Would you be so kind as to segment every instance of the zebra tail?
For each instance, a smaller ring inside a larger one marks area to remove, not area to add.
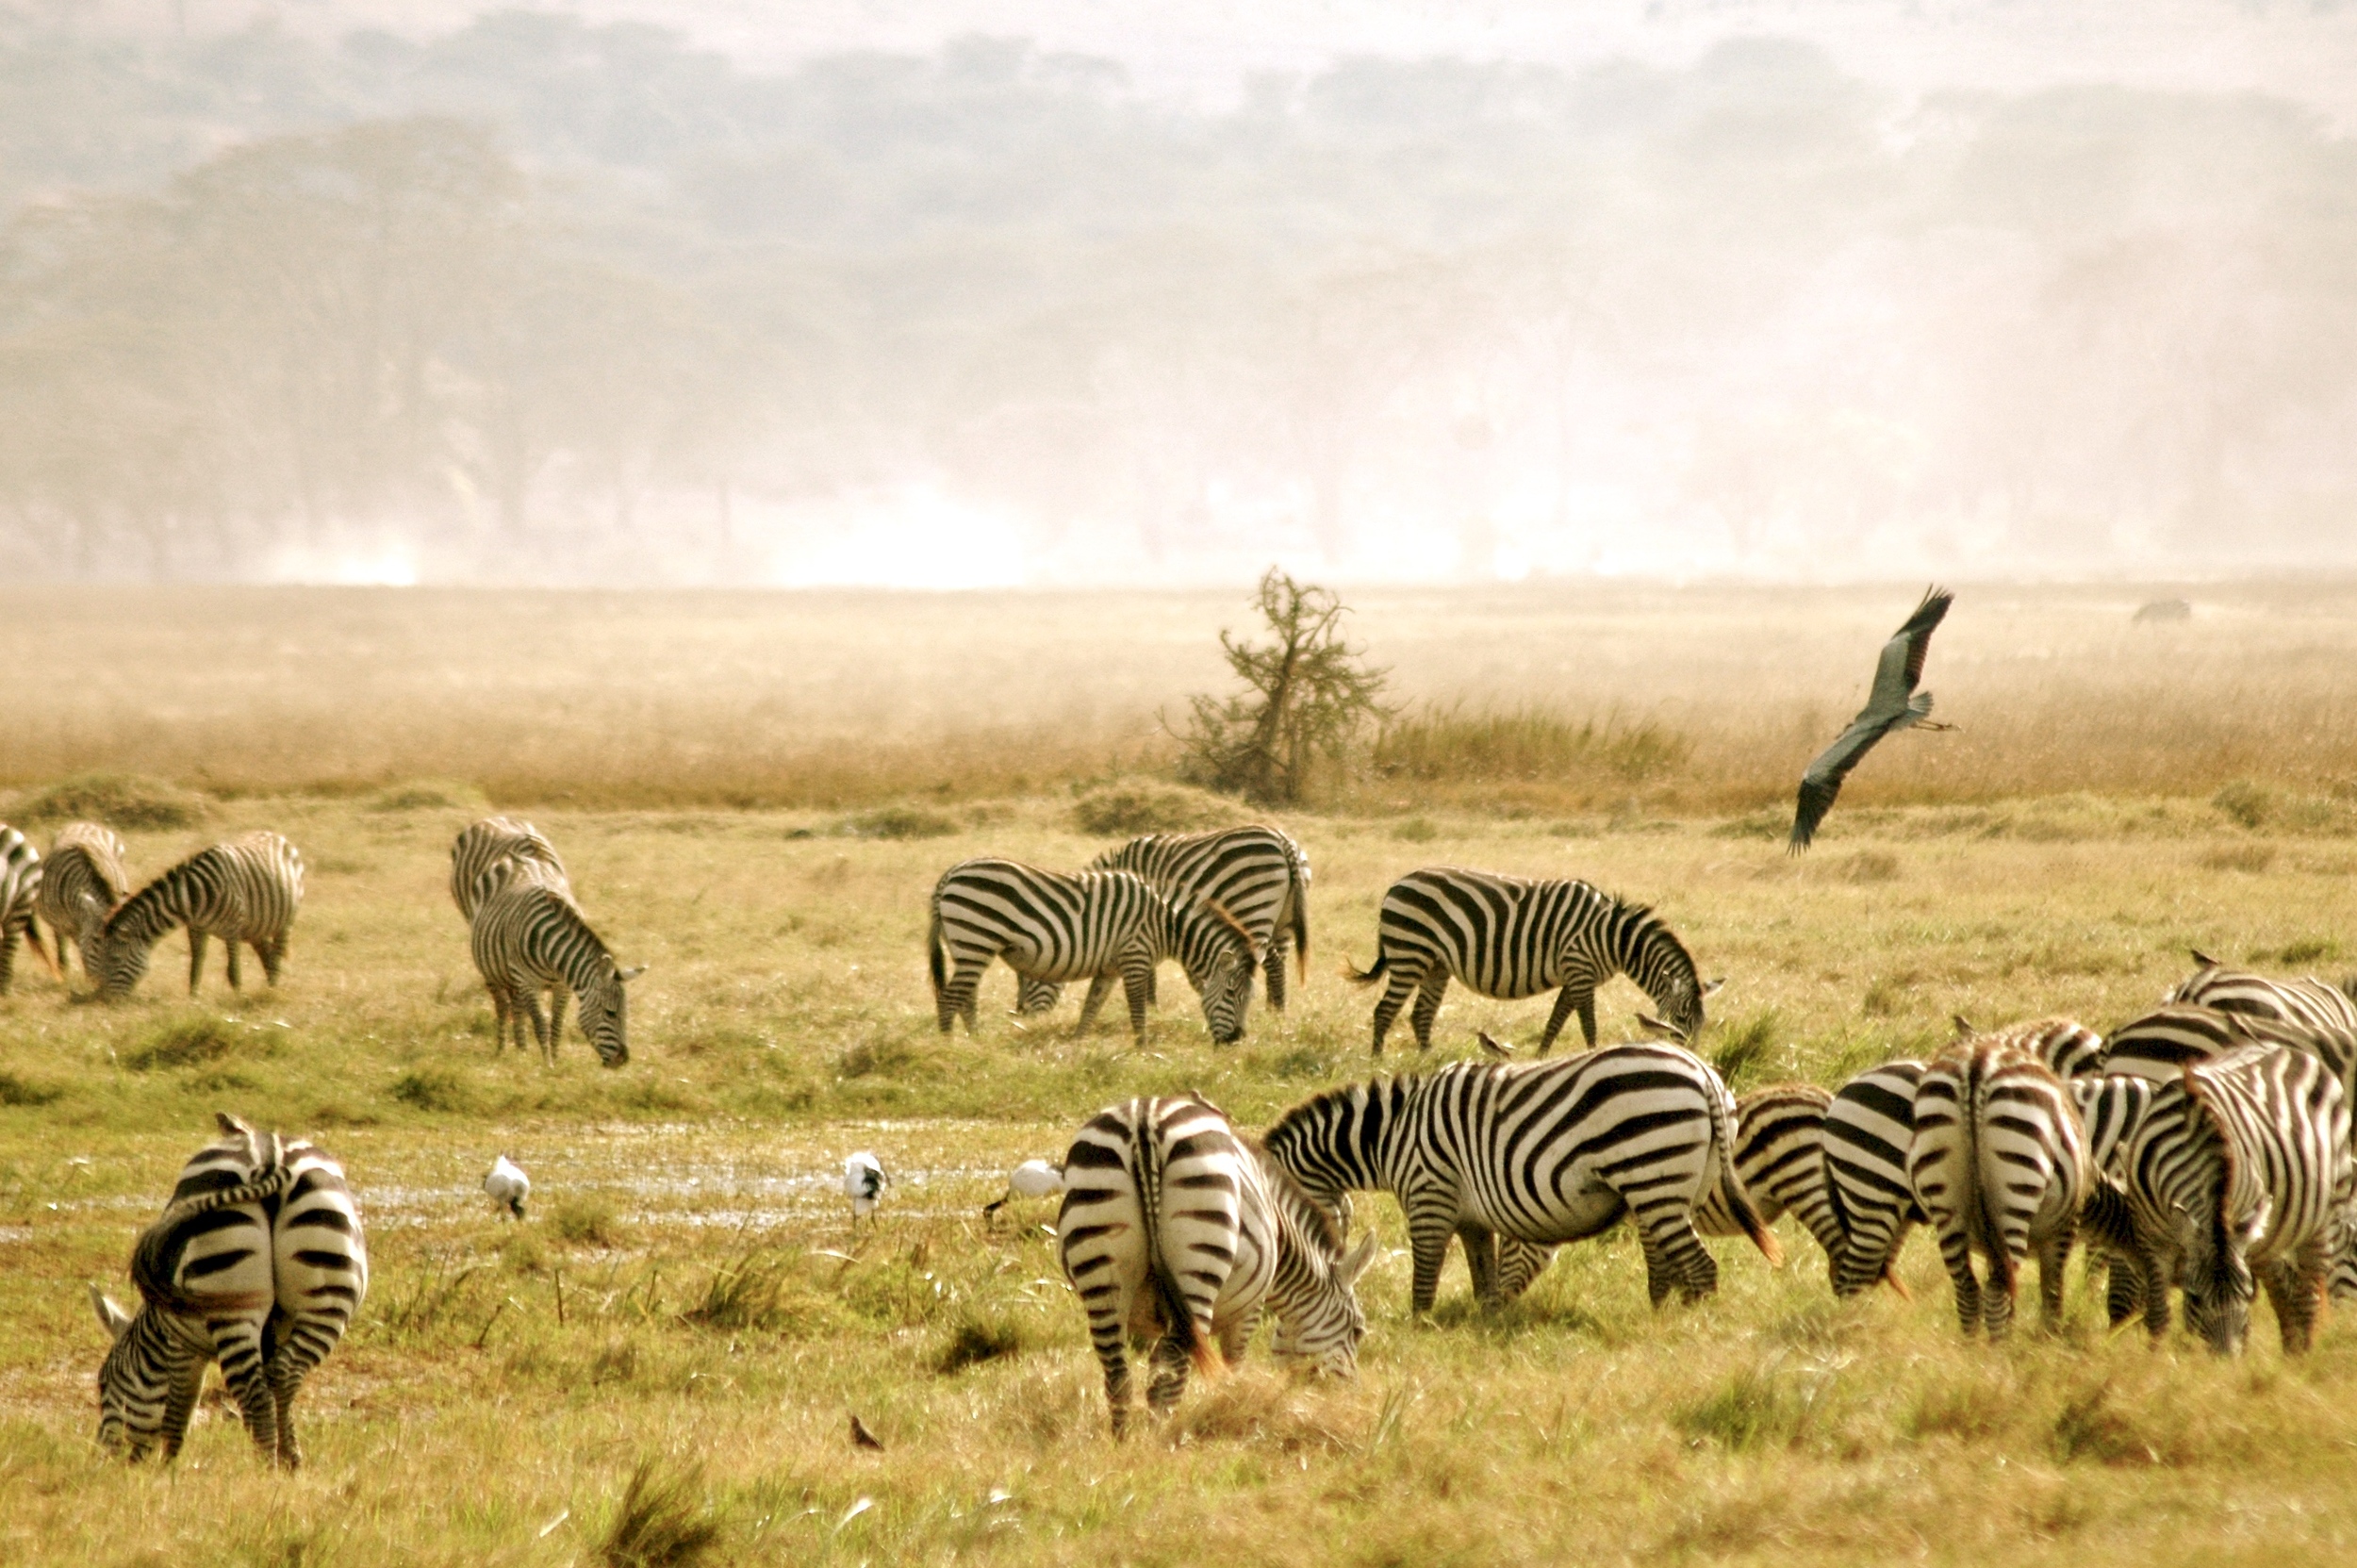
[[[1964,1111],[1963,1135],[1966,1142],[1966,1167],[1971,1178],[1972,1228],[1978,1230],[1995,1279],[2009,1296],[2017,1290],[2015,1263],[2006,1246],[1988,1194],[1995,1174],[1984,1171],[1981,1134],[1988,1091],[1986,1063],[1977,1055],[1973,1060],[1970,1092]]]
[[[1310,933],[1306,908],[1306,899],[1297,885],[1294,894],[1291,927],[1294,939],[1299,975],[1302,982],[1306,984],[1309,970]]]
[[[943,926],[937,903],[932,910],[928,937],[928,963],[932,991],[937,1004],[945,990],[948,982],[946,952],[943,939]]]
[[[1383,975],[1389,967],[1388,955],[1379,951],[1376,959],[1367,970],[1360,972],[1345,959],[1340,972],[1343,978],[1359,985],[1372,984]]]
[[[1782,1268],[1785,1259],[1779,1241],[1758,1214],[1743,1186],[1735,1161],[1735,1132],[1726,1094],[1715,1080],[1706,1088],[1713,1151],[1718,1164],[1719,1197],[1729,1215],[1761,1253],[1772,1267]]]
[[[1148,1276],[1159,1301],[1167,1334],[1180,1346],[1199,1374],[1209,1378],[1224,1372],[1224,1362],[1206,1328],[1196,1322],[1162,1249],[1158,1219],[1163,1175],[1153,1135],[1143,1124],[1131,1132],[1137,1167],[1136,1188],[1140,1206],[1141,1239],[1146,1250]]]

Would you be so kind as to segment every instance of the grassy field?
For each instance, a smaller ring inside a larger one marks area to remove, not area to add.
[[[661,809],[594,809],[522,790],[634,982],[631,1065],[602,1072],[576,1033],[554,1066],[491,1053],[490,1017],[443,886],[450,835],[505,786],[498,754],[467,751],[481,697],[432,717],[434,677],[385,651],[383,667],[321,658],[231,697],[200,689],[237,660],[215,650],[145,708],[127,683],[83,718],[214,736],[189,754],[51,737],[8,815],[60,774],[123,765],[217,787],[200,820],[129,834],[140,872],[246,826],[274,826],[304,848],[311,880],[283,989],[230,997],[216,965],[192,1003],[173,937],[132,1002],[77,1003],[25,959],[0,1015],[0,1561],[555,1564],[664,1560],[665,1525],[711,1528],[704,1561],[1363,1564],[1800,1560],[2306,1560],[2357,1540],[2357,1329],[2330,1326],[2313,1357],[2286,1363],[2264,1322],[2243,1362],[2100,1331],[2101,1305],[2074,1280],[2069,1325],[1990,1350],[1959,1342],[1935,1251],[1919,1237],[1904,1259],[1914,1297],[1833,1302],[1813,1244],[1788,1223],[1786,1271],[1722,1243],[1722,1292],[1706,1305],[1651,1312],[1627,1233],[1569,1249],[1525,1300],[1495,1317],[1474,1312],[1453,1262],[1435,1326],[1408,1323],[1405,1238],[1389,1200],[1362,1204],[1386,1244],[1361,1290],[1373,1326],[1355,1384],[1299,1383],[1261,1362],[1191,1395],[1173,1427],[1113,1445],[1080,1312],[1058,1279],[1045,1205],[983,1220],[1016,1160],[1057,1153],[1087,1113],[1129,1094],[1196,1087],[1250,1123],[1366,1071],[1369,997],[1333,973],[1372,954],[1376,902],[1399,871],[1441,861],[1590,880],[1657,904],[1724,988],[1701,1048],[1743,1085],[1843,1073],[1945,1039],[1954,1012],[1988,1024],[2059,1011],[2108,1029],[2184,973],[2188,947],[2290,972],[2357,969],[2347,916],[2357,847],[2336,796],[2346,703],[2302,718],[2291,695],[2214,722],[2307,739],[2265,760],[2186,759],[2174,787],[2102,779],[2051,792],[1969,782],[1927,804],[1864,774],[1805,864],[1782,856],[1777,814],[1739,794],[1715,809],[1666,793],[1591,805],[1434,780],[1286,819],[1314,857],[1312,966],[1291,1013],[1216,1050],[1173,971],[1143,1053],[1118,1023],[1072,1039],[1073,998],[1047,1027],[1014,1028],[1005,971],[986,982],[981,1038],[936,1034],[921,959],[925,892],[944,865],[980,850],[1069,866],[1098,847],[1068,783],[988,793],[986,769],[882,809],[857,790],[793,809],[719,810],[682,773],[643,776]],[[218,1107],[317,1137],[347,1164],[369,1221],[375,1279],[358,1325],[306,1394],[308,1468],[289,1480],[263,1472],[216,1390],[174,1474],[99,1459],[92,1382],[103,1345],[82,1282],[109,1281]],[[534,661],[511,645],[482,681],[546,696],[516,727],[562,756],[659,682],[644,669]],[[298,777],[304,712],[364,732],[371,715],[417,727],[421,749]],[[2340,613],[2283,613],[2202,656],[2256,681],[2272,638],[2333,651],[2357,635]],[[1493,1003],[1453,991],[1434,1056],[1467,1055],[1475,1028],[1533,1040],[1547,1003]],[[879,676],[878,736],[923,747],[914,692],[951,665],[946,643]],[[896,1174],[882,1215],[854,1237],[836,1184],[844,1154],[865,1147]],[[475,1186],[502,1149],[535,1176],[532,1219],[497,1221]],[[1798,712],[1783,674],[1711,700],[1750,725]],[[1570,703],[1541,680],[1504,673],[1418,693]],[[636,1537],[616,1535],[639,1474],[679,1504]],[[1841,710],[1891,615],[1847,607],[1870,646],[1821,708]],[[1621,982],[1599,999],[1607,1037],[1624,1037],[1643,997]],[[1429,649],[1485,618],[1435,598]],[[2349,665],[2316,652],[2286,688],[2321,691]],[[1975,687],[1935,652],[1933,685],[1962,710]],[[1923,778],[1930,746],[1969,735],[1894,744],[1894,767]],[[1053,718],[1033,685],[993,713]],[[881,1453],[849,1443],[853,1411],[884,1440]],[[1623,696],[1633,722],[1676,717]]]

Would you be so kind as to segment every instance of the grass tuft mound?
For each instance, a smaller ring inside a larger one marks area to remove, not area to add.
[[[633,1473],[606,1536],[599,1548],[601,1560],[611,1568],[686,1568],[704,1560],[717,1543],[720,1532],[702,1494],[702,1475],[697,1467],[668,1473],[657,1460],[643,1460]]]
[[[1148,834],[1184,832],[1209,827],[1234,818],[1234,808],[1205,793],[1166,784],[1131,781],[1097,787],[1079,797],[1072,809],[1072,822],[1080,833],[1094,836],[1128,838]]]
[[[11,1071],[0,1071],[0,1107],[36,1107],[47,1105],[62,1098],[65,1091],[59,1086],[35,1080],[28,1080]]]
[[[140,1072],[216,1065],[240,1055],[264,1056],[272,1054],[267,1042],[222,1019],[209,1017],[183,1020],[163,1026],[146,1036],[145,1043],[123,1057],[123,1065],[132,1071]]]
[[[208,815],[210,803],[205,795],[144,776],[122,773],[90,773],[72,778],[21,799],[12,809],[18,820],[41,823],[91,820],[123,830],[171,830],[195,826]]]
[[[430,1065],[405,1070],[394,1080],[388,1091],[395,1100],[421,1111],[439,1113],[462,1113],[473,1109],[477,1100],[470,1085],[450,1067]]]
[[[487,798],[471,785],[434,781],[421,781],[388,786],[368,799],[364,808],[371,812],[388,814],[425,811],[463,810],[472,812],[488,811]]]
[[[961,832],[961,823],[946,815],[924,808],[901,805],[883,808],[846,817],[836,830],[845,836],[896,841],[927,839],[947,836]]]
[[[978,1364],[1021,1355],[1031,1347],[1032,1333],[1023,1321],[1002,1312],[967,1310],[953,1322],[932,1362],[933,1369],[943,1376],[954,1375]]]

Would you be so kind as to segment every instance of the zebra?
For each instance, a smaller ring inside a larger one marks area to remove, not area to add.
[[[97,980],[91,954],[107,917],[129,893],[122,860],[128,850],[123,839],[109,829],[88,821],[68,822],[56,835],[43,868],[35,912],[48,931],[61,970],[69,938],[78,949],[86,978]]]
[[[2264,1284],[2275,1309],[2286,1355],[2306,1351],[2352,1195],[2349,1110],[2337,1080],[2318,1056],[2264,1043],[2188,1065],[2180,1079],[2161,1085],[2131,1142],[2126,1160],[2126,1211],[2145,1298],[2146,1325],[2157,1338],[2168,1326],[2167,1285],[2173,1280],[2184,1287],[2186,1327],[2220,1354],[2237,1354],[2244,1345],[2254,1286]]]
[[[1020,977],[1063,982],[1091,979],[1077,1032],[1087,1032],[1117,975],[1124,988],[1134,1038],[1143,1047],[1153,966],[1164,957],[1177,956],[1201,998],[1206,1022],[1216,1044],[1230,1044],[1242,1036],[1243,1001],[1257,957],[1249,934],[1218,901],[1194,897],[1170,900],[1131,871],[1089,871],[1064,876],[997,858],[963,861],[944,873],[932,893],[927,956],[941,1032],[948,1034],[961,1016],[971,1033],[976,1028],[976,993],[981,973],[993,958],[1003,957]]]
[[[1287,1002],[1286,956],[1290,947],[1306,976],[1310,941],[1306,899],[1311,873],[1307,852],[1298,842],[1274,826],[1256,825],[1184,834],[1146,834],[1096,856],[1086,869],[1133,871],[1174,900],[1193,896],[1215,901],[1234,916],[1261,953],[1269,1006],[1282,1014]],[[1239,1004],[1249,1007],[1249,979]]]
[[[1263,1149],[1238,1134],[1223,1113],[1195,1095],[1135,1098],[1102,1111],[1081,1128],[1064,1158],[1065,1189],[1057,1228],[1062,1266],[1086,1311],[1093,1345],[1103,1367],[1113,1434],[1124,1436],[1131,1411],[1125,1336],[1154,1337],[1148,1410],[1166,1414],[1183,1392],[1190,1362],[1210,1375],[1224,1361],[1239,1362],[1264,1307],[1278,1318],[1274,1352],[1332,1375],[1352,1376],[1366,1324],[1354,1287],[1375,1251],[1372,1230],[1345,1252],[1343,1231]]]
[[[1914,1136],[1914,1100],[1926,1063],[1902,1058],[1858,1073],[1835,1092],[1823,1123],[1823,1154],[1826,1193],[1843,1241],[1828,1263],[1836,1296],[1852,1296],[1884,1280],[1904,1298],[1907,1293],[1895,1269],[1896,1258],[1912,1225],[1927,1221],[1908,1179],[1907,1161]]]
[[[2023,1051],[2036,1058],[2066,1082],[2103,1071],[2106,1045],[2102,1036],[2073,1019],[2058,1016],[2015,1024],[1994,1031],[1981,1031],[1960,1015],[1952,1019],[1956,1029],[1955,1042],[1987,1041]]]
[[[297,849],[280,834],[263,829],[197,852],[157,877],[120,905],[98,933],[95,965],[86,951],[86,966],[94,969],[102,999],[114,1000],[125,997],[146,971],[152,948],[173,926],[186,925],[189,933],[190,995],[197,992],[207,936],[220,935],[227,950],[227,975],[233,989],[241,989],[239,944],[252,946],[261,961],[268,984],[276,986],[293,921],[304,893],[304,864]]]
[[[1770,1224],[1786,1213],[1793,1213],[1831,1259],[1838,1254],[1844,1236],[1826,1184],[1823,1155],[1824,1123],[1833,1094],[1815,1084],[1790,1083],[1762,1087],[1742,1097],[1736,1105],[1735,1168],[1762,1222]],[[1713,1190],[1697,1209],[1696,1229],[1705,1235],[1734,1236],[1741,1231],[1722,1198],[1722,1188]]]
[[[19,830],[0,822],[0,995],[7,994],[12,980],[15,949],[20,937],[56,975],[59,971],[50,953],[43,948],[39,927],[34,924],[36,906],[44,868],[41,856]]]
[[[1361,986],[1390,977],[1373,1017],[1373,1054],[1380,1055],[1389,1029],[1411,992],[1418,996],[1410,1019],[1420,1049],[1430,1049],[1432,1025],[1452,977],[1480,995],[1515,1000],[1560,987],[1538,1050],[1544,1057],[1575,1009],[1588,1048],[1597,1044],[1593,999],[1596,987],[1616,973],[1625,973],[1652,997],[1671,1029],[1685,1041],[1696,1039],[1704,1024],[1704,999],[1722,982],[1701,983],[1689,952],[1669,927],[1646,906],[1620,900],[1581,882],[1538,881],[1439,866],[1411,872],[1393,884],[1381,903],[1377,958],[1364,973],[1345,966],[1344,976]]]
[[[1958,1318],[1967,1336],[1985,1327],[1991,1341],[2005,1337],[2012,1318],[2020,1261],[2036,1254],[2045,1322],[2056,1325],[2063,1310],[2064,1272],[2087,1187],[2088,1163],[2078,1110],[2063,1080],[2036,1056],[2001,1033],[1956,1044],[1923,1070],[1912,1102],[1913,1134],[1907,1165],[1910,1187],[1934,1230],[1953,1285]],[[1986,1285],[1976,1277],[1971,1258],[1976,1250],[1988,1261]]]
[[[532,862],[545,883],[569,900],[573,893],[560,856],[550,840],[531,824],[502,816],[480,819],[461,831],[452,845],[450,893],[462,916],[471,922],[478,904],[490,891],[480,884],[486,874],[513,863]]]
[[[2125,1204],[2126,1157],[2129,1144],[2150,1108],[2161,1081],[2132,1073],[2108,1073],[2072,1079],[2069,1084],[2081,1116],[2090,1181],[2081,1227],[2088,1236],[2091,1263],[2100,1257],[2107,1273],[2107,1320],[2115,1329],[2143,1310],[2144,1300]]]
[[[579,1000],[580,1028],[604,1067],[619,1067],[628,1062],[626,983],[644,972],[645,965],[621,969],[571,899],[559,874],[552,878],[536,861],[515,861],[495,868],[478,885],[482,898],[470,920],[470,954],[495,1006],[496,1055],[504,1048],[511,1032],[519,1052],[524,1051],[527,1019],[546,1064],[553,1065],[564,1025],[567,991]],[[542,991],[550,993],[550,1010],[544,1018],[538,998]]]
[[[302,1461],[291,1409],[305,1378],[338,1343],[366,1294],[369,1266],[360,1214],[338,1162],[307,1142],[261,1133],[234,1116],[217,1114],[221,1135],[185,1165],[162,1217],[140,1235],[131,1268],[143,1303],[129,1313],[92,1284],[92,1307],[114,1342],[99,1371],[101,1445],[137,1461],[159,1446],[168,1464],[182,1446],[207,1362],[216,1360],[259,1451],[290,1470]]]
[[[2305,1033],[2308,1048],[2322,1056],[2341,1084],[2345,1099],[2357,1106],[2357,1004],[2344,989],[2317,980],[2276,981],[2251,972],[2230,969],[2196,950],[2193,956],[2201,968],[2168,993],[2164,1004],[2191,1005],[2289,1026]]]
[[[1731,1220],[1772,1263],[1781,1264],[1781,1248],[1743,1192],[1733,1161],[1733,1102],[1714,1070],[1681,1047],[1653,1041],[1607,1048],[1554,1062],[1451,1063],[1427,1075],[1374,1080],[1318,1095],[1286,1112],[1264,1135],[1267,1150],[1331,1213],[1341,1215],[1349,1190],[1389,1190],[1406,1212],[1412,1259],[1411,1311],[1429,1312],[1451,1236],[1463,1240],[1475,1295],[1486,1308],[1502,1301],[1497,1239],[1528,1245],[1519,1258],[1544,1265],[1539,1249],[1601,1233],[1626,1213],[1639,1228],[1652,1301],[1657,1306],[1673,1292],[1692,1300],[1715,1291],[1718,1266],[1696,1236],[1691,1215],[1704,1197],[1717,1190]]]

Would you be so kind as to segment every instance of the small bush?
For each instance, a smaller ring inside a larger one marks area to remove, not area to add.
[[[2207,869],[2259,874],[2268,870],[2276,856],[2275,847],[2265,844],[2243,844],[2218,847],[2205,851],[2201,857],[2201,863]]]
[[[610,1201],[598,1194],[577,1194],[561,1198],[552,1209],[547,1225],[555,1237],[569,1244],[612,1247],[621,1240],[621,1225]]]
[[[131,1071],[144,1072],[217,1065],[239,1053],[270,1054],[265,1044],[220,1018],[199,1018],[168,1024],[147,1035],[145,1043],[124,1057],[122,1064]]]
[[[2056,1457],[2065,1461],[2087,1460],[2109,1465],[2148,1465],[2162,1462],[2158,1452],[2129,1414],[2108,1407],[2106,1391],[2099,1385],[2070,1399],[2058,1416],[2052,1434]]]
[[[2228,817],[2244,827],[2254,831],[2264,826],[2274,812],[2275,803],[2273,792],[2248,780],[2236,780],[2221,787],[2212,798],[2212,804]]]
[[[395,1079],[389,1091],[393,1098],[416,1109],[432,1113],[462,1113],[473,1108],[475,1098],[470,1085],[450,1067],[430,1065],[407,1070]]]
[[[94,773],[69,779],[17,801],[14,816],[26,822],[94,821],[124,830],[167,830],[191,827],[202,821],[209,811],[209,802],[204,795],[157,780],[130,774]]]
[[[667,1475],[655,1459],[642,1461],[633,1474],[599,1553],[610,1568],[684,1568],[704,1559],[717,1543],[720,1531],[703,1497],[701,1470],[692,1467]]]
[[[1094,836],[1127,838],[1151,833],[1181,832],[1211,826],[1226,815],[1203,796],[1178,788],[1148,784],[1116,784],[1091,791],[1075,802],[1071,819],[1080,832]]]
[[[0,1107],[37,1107],[50,1104],[62,1098],[64,1091],[61,1087],[23,1078],[13,1072],[0,1071]]]
[[[2339,943],[2332,938],[2312,938],[2295,940],[2270,955],[2263,953],[2254,954],[2253,962],[2274,962],[2288,966],[2303,965],[2340,957]]]
[[[1771,1058],[1780,1026],[1779,1016],[1772,1009],[1757,1013],[1744,1024],[1732,1030],[1711,1064],[1731,1090],[1739,1092],[1754,1084]]]
[[[837,831],[846,836],[889,840],[914,840],[948,836],[960,831],[959,824],[948,816],[922,808],[896,805],[862,814],[844,819]]]
[[[1419,816],[1401,821],[1392,829],[1391,836],[1402,842],[1412,843],[1426,843],[1439,837],[1439,831],[1429,818]]]
[[[1019,1355],[1031,1347],[1031,1336],[1023,1322],[1006,1314],[966,1311],[952,1323],[931,1363],[938,1374],[953,1375],[974,1365]]]

